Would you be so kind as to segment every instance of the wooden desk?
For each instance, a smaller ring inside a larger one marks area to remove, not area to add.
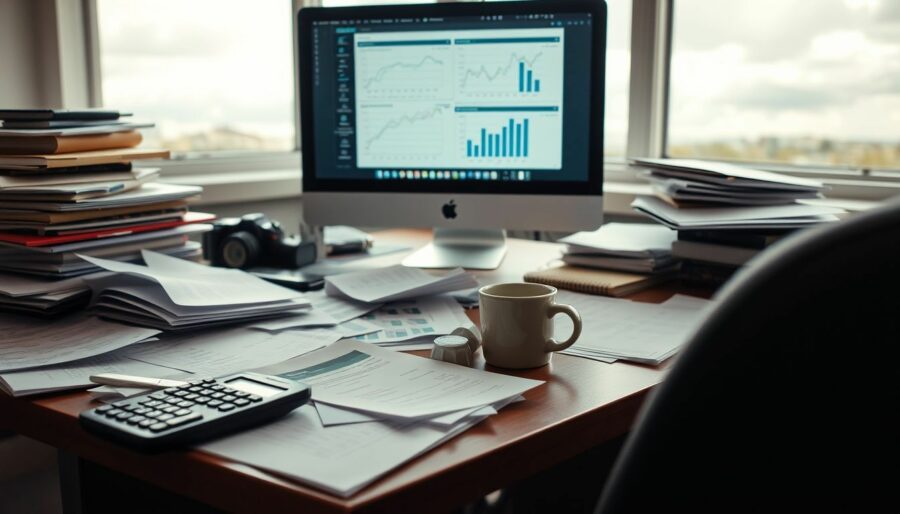
[[[494,371],[543,380],[548,383],[526,394],[527,401],[513,404],[458,437],[395,470],[349,499],[341,499],[246,466],[197,451],[175,452],[153,456],[141,455],[95,437],[81,429],[76,418],[80,412],[94,406],[86,392],[19,399],[0,394],[0,429],[8,429],[57,447],[66,455],[74,455],[123,474],[220,509],[245,512],[276,511],[313,513],[358,512],[412,512],[450,510],[626,433],[649,389],[663,378],[663,370],[621,363],[610,365],[576,357],[557,354],[547,367],[521,372]],[[523,273],[559,257],[560,245],[510,239],[508,257],[499,271],[477,273],[484,282],[520,281]],[[403,242],[417,246],[424,244],[426,234],[420,231],[392,231],[379,234],[379,239]],[[640,293],[635,299],[659,302],[678,292],[674,285]],[[399,259],[400,255],[380,257],[385,263]],[[477,322],[477,310],[470,310],[470,317]]]

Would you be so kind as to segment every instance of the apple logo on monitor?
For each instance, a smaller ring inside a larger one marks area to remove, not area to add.
[[[454,219],[457,217],[456,206],[455,202],[452,199],[450,202],[446,203],[442,206],[442,212],[443,216],[447,219]]]

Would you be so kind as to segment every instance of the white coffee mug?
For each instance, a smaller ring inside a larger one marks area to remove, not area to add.
[[[542,366],[550,362],[553,352],[566,349],[576,341],[582,330],[581,318],[575,308],[569,305],[554,303],[558,289],[546,285],[531,283],[504,283],[482,287],[479,292],[483,355],[487,363],[498,367],[522,369]],[[572,335],[565,341],[560,343],[553,339],[553,316],[562,313],[567,314],[575,324]]]

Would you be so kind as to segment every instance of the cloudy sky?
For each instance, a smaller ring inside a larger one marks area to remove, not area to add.
[[[900,0],[676,0],[669,140],[677,144],[765,135],[826,137],[843,140],[900,141]],[[107,106],[133,109],[141,118],[157,120],[168,135],[201,130],[226,123],[248,130],[289,140],[293,131],[293,86],[290,0],[99,0],[101,51],[104,99]],[[626,133],[630,27],[630,0],[609,0],[607,111],[607,146],[623,152]]]
[[[669,139],[676,143],[759,135],[824,137],[855,141],[890,141],[900,143],[900,0],[676,0]]]

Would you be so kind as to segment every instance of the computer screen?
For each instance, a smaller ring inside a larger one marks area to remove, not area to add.
[[[476,9],[471,5],[457,9],[385,8],[337,9],[333,17],[321,12],[308,26],[308,62],[311,81],[301,93],[311,95],[311,117],[304,113],[303,151],[313,153],[304,157],[305,189],[334,191],[397,191],[514,194],[601,194],[602,173],[591,168],[601,166],[603,100],[592,87],[602,70],[594,51],[604,51],[594,30],[597,23],[605,33],[605,20],[595,20],[595,12],[547,8],[557,2],[518,2],[516,7],[497,5]]]

